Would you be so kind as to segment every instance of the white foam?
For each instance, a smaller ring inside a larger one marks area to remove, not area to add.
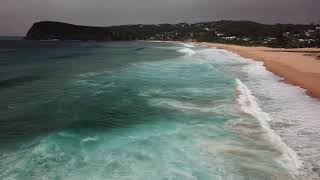
[[[197,53],[193,50],[189,48],[183,48],[185,49],[181,49],[177,51],[185,54],[189,56],[192,56]]]
[[[261,101],[261,105],[263,105],[265,111],[268,112],[272,120],[271,125],[273,130],[277,132],[288,145],[298,153],[300,158],[303,162],[303,167],[299,169],[299,175],[303,179],[319,179],[319,176],[311,170],[319,167],[320,157],[320,135],[319,131],[320,125],[319,121],[320,113],[320,100],[312,98],[306,95],[305,90],[300,87],[291,85],[283,82],[283,78],[275,75],[271,72],[267,71],[261,62],[252,61],[246,60],[251,63],[244,67],[243,70],[247,75],[246,83]]]
[[[189,43],[179,43],[179,44],[189,48],[195,47],[193,44]]]
[[[152,104],[153,104],[164,107],[171,108],[183,111],[189,111],[194,110],[192,111],[207,112],[213,112],[213,108],[204,107],[200,107],[190,103],[186,103],[179,101],[171,99],[154,99],[152,100]]]
[[[283,82],[283,78],[275,75],[264,67],[262,62],[244,58],[235,53],[220,49],[215,49],[207,48],[198,50],[197,51],[197,58],[205,62],[217,64],[218,67],[223,66],[230,74],[230,72],[236,77],[241,77],[241,79],[250,89],[252,91],[260,106],[263,107],[263,111],[268,113],[270,122],[267,123],[276,134],[280,135],[282,140],[299,155],[299,159],[303,165],[298,169],[299,175],[302,179],[319,179],[319,176],[311,170],[319,167],[320,157],[320,135],[319,131],[320,125],[320,101],[307,95],[305,89]]]
[[[162,99],[154,99],[150,100],[150,101],[152,105],[160,106],[166,108],[174,109],[180,111],[188,113],[204,113],[221,114],[225,113],[225,110],[229,108],[225,107],[228,105],[224,103],[214,103],[214,105],[201,105],[190,103],[183,102],[172,99],[164,98]]]
[[[238,90],[240,94],[238,99],[238,103],[240,104],[242,110],[247,113],[253,116],[258,120],[268,136],[268,140],[273,144],[283,153],[282,156],[281,161],[283,164],[285,166],[295,174],[299,173],[298,172],[298,169],[302,164],[297,155],[295,151],[294,151],[283,142],[279,135],[274,132],[270,127],[267,121],[271,121],[269,114],[265,113],[259,106],[257,102],[255,97],[252,94],[249,88],[238,79],[236,79],[237,86],[237,90]]]
[[[82,141],[84,142],[97,141],[99,140],[99,138],[95,136],[93,137],[88,137],[83,139]]]
[[[75,135],[67,132],[60,132],[57,134],[63,137],[74,138],[75,138]]]

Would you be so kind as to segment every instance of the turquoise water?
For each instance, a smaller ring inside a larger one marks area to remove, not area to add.
[[[250,63],[246,61],[234,61],[235,56],[222,50],[208,49],[204,47],[170,43],[150,42],[129,42],[107,43],[81,42],[45,42],[11,41],[2,44],[0,54],[0,179],[218,179],[294,179],[295,175],[292,166],[292,152],[267,125],[263,111],[255,104],[255,100],[250,91],[242,82],[248,80],[248,74],[239,70]]]

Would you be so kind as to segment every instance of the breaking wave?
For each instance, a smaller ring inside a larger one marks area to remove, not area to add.
[[[192,56],[197,53],[193,50],[189,48],[186,48],[178,50],[178,52],[186,54],[188,56]]]
[[[241,109],[246,113],[251,115],[257,119],[265,132],[266,132],[267,137],[266,138],[282,152],[281,159],[281,163],[291,171],[292,173],[297,174],[298,172],[298,168],[302,165],[295,151],[294,151],[283,142],[280,136],[273,131],[270,127],[268,123],[271,119],[269,115],[260,108],[257,102],[255,97],[252,94],[250,90],[241,80],[237,79],[236,78],[237,88],[237,89],[240,94],[237,100],[240,105]]]

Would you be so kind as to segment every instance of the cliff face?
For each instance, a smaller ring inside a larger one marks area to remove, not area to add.
[[[107,41],[112,40],[111,34],[112,36],[112,34],[108,28],[102,27],[97,27],[81,26],[59,22],[43,21],[44,22],[40,22],[33,24],[33,25],[26,35],[26,39],[33,40],[48,40],[52,39],[67,40],[88,40]]]

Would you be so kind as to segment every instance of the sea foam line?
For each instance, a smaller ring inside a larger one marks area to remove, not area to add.
[[[177,43],[179,44],[189,48],[195,47],[193,44],[189,43]]]
[[[181,49],[177,51],[185,54],[189,56],[194,56],[192,55],[196,54],[196,52],[190,48],[183,48],[185,49]]]
[[[249,114],[255,117],[260,123],[262,127],[266,132],[271,143],[275,145],[283,154],[282,155],[282,159],[281,163],[290,170],[293,174],[298,174],[298,168],[302,167],[302,163],[299,159],[295,151],[294,151],[283,142],[280,136],[273,131],[270,127],[268,123],[271,119],[268,113],[264,112],[259,106],[257,102],[255,97],[252,95],[251,91],[241,80],[237,79],[236,80],[237,86],[237,90],[238,90],[240,94],[237,100],[241,107],[241,108],[244,112]]]

